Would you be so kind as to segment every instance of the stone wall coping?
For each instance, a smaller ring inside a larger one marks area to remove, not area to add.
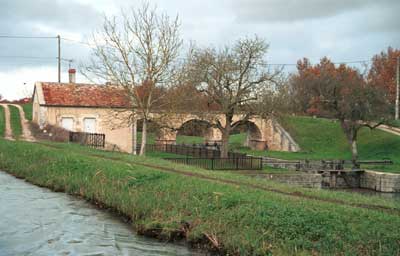
[[[396,177],[400,178],[400,173],[393,173],[378,171],[369,170],[365,169],[366,174],[367,173],[379,175],[383,175]]]

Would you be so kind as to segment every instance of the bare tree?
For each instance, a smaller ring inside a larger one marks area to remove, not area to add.
[[[203,92],[207,97],[210,105],[217,106],[212,109],[223,114],[225,120],[221,120],[217,119],[213,125],[221,131],[222,135],[221,157],[227,157],[229,146],[229,138],[233,129],[239,125],[246,123],[257,112],[253,105],[259,98],[259,94],[267,87],[271,86],[275,83],[280,71],[271,72],[266,66],[265,57],[268,48],[268,44],[262,39],[256,37],[254,38],[247,38],[238,40],[232,47],[228,46],[218,50],[214,48],[194,49],[189,64],[188,76],[192,83],[196,85],[199,91]]]
[[[173,20],[165,14],[158,14],[157,10],[146,3],[136,9],[132,7],[129,12],[122,11],[120,16],[109,18],[105,17],[103,26],[93,37],[94,50],[90,64],[85,69],[86,76],[94,76],[106,81],[110,81],[112,85],[122,88],[131,103],[130,108],[132,120],[143,119],[142,136],[140,155],[145,154],[145,147],[147,139],[147,124],[152,117],[151,113],[156,109],[162,109],[165,89],[173,83],[177,59],[182,42],[179,31],[180,24],[177,16]]]

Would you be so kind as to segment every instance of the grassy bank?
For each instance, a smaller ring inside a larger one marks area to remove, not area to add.
[[[241,255],[264,255],[270,253],[281,255],[306,254],[389,255],[397,255],[400,251],[400,220],[398,211],[390,213],[382,210],[368,209],[325,201],[312,200],[307,197],[299,197],[297,193],[290,195],[246,186],[241,183],[227,183],[226,180],[246,182],[255,185],[292,190],[288,187],[229,173],[206,171],[190,167],[180,166],[154,158],[135,157],[123,154],[96,151],[74,145],[49,143],[48,146],[23,142],[11,142],[0,140],[0,168],[20,177],[25,177],[28,181],[57,190],[79,195],[89,200],[95,201],[113,208],[132,219],[134,227],[141,233],[166,239],[185,238],[191,243],[216,247],[220,252]],[[369,202],[367,197],[357,195],[343,200],[363,202]],[[179,168],[180,172],[167,171],[169,167]],[[334,198],[340,198],[344,193],[333,193]],[[160,166],[163,168],[150,167],[149,164]],[[383,200],[381,204],[391,204]]]
[[[8,105],[10,113],[10,121],[12,133],[14,138],[18,139],[22,134],[22,128],[21,124],[20,113],[18,108],[12,105]]]
[[[4,109],[1,105],[0,108],[0,137],[4,137],[5,133],[5,116]]]
[[[246,138],[246,133],[236,134],[230,135],[230,149],[242,152],[257,156],[267,156],[285,159],[309,159],[313,160],[328,159],[351,159],[351,153],[349,147],[339,123],[328,119],[294,116],[288,116],[281,118],[280,123],[291,135],[300,146],[302,151],[298,152],[260,151],[253,150],[242,146]],[[363,160],[378,160],[389,159],[393,161],[395,165],[379,166],[363,166],[363,167],[380,171],[395,172],[400,173],[400,143],[400,137],[377,129],[371,130],[365,128],[360,131],[359,138],[359,158]],[[196,143],[201,143],[204,138],[193,136],[177,136],[177,143],[183,143],[187,144]],[[150,134],[149,139],[149,143],[154,143],[154,135]]]
[[[300,146],[301,152],[283,152],[271,151],[267,152],[250,150],[245,148],[240,149],[245,152],[255,155],[266,155],[286,159],[351,159],[351,152],[338,122],[326,119],[319,118],[286,116],[280,122]],[[359,158],[366,160],[370,159],[375,160],[390,159],[394,161],[394,165],[386,166],[367,166],[368,168],[385,171],[394,172],[400,172],[400,141],[400,137],[380,130],[371,130],[364,128],[360,131],[358,144],[359,148]]]
[[[41,144],[59,151],[61,153],[66,152],[73,152],[91,157],[101,157],[115,161],[122,161],[131,164],[139,164],[150,165],[158,167],[163,167],[173,169],[178,169],[182,172],[187,173],[190,175],[194,174],[209,177],[213,179],[228,179],[229,181],[245,183],[251,185],[249,186],[255,185],[281,192],[296,195],[302,195],[308,197],[316,198],[322,200],[327,200],[336,199],[347,204],[351,204],[358,203],[368,205],[373,205],[379,207],[400,209],[400,203],[394,203],[390,199],[389,201],[378,197],[365,196],[354,193],[350,193],[333,191],[309,189],[293,186],[289,186],[279,183],[272,182],[267,180],[256,178],[251,178],[246,175],[241,175],[241,171],[210,171],[185,165],[175,164],[169,161],[162,160],[161,158],[168,156],[180,156],[178,155],[161,152],[156,152],[149,154],[145,157],[135,157],[127,153],[114,152],[99,150],[70,143],[39,142]],[[260,173],[268,173],[268,170],[264,170]]]
[[[32,121],[32,107],[33,109],[32,103],[25,103],[27,104],[23,104],[21,105],[23,109],[25,114],[25,118],[30,121]]]

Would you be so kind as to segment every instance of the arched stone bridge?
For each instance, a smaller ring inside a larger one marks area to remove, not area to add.
[[[259,116],[252,116],[246,123],[248,127],[247,132],[247,137],[244,145],[254,149],[262,150],[266,149],[280,151],[288,151],[295,152],[300,150],[299,146],[285,129],[277,122],[272,119],[265,119]],[[210,142],[221,141],[222,134],[218,128],[215,128],[215,124],[218,120],[224,127],[225,123],[225,116],[221,114],[203,114],[199,115],[193,114],[174,114],[160,119],[162,124],[159,132],[156,138],[156,143],[163,144],[175,144],[178,131],[186,124],[193,121],[205,123],[208,127],[204,137],[205,142]],[[240,115],[234,115],[233,122],[240,120],[244,117]]]

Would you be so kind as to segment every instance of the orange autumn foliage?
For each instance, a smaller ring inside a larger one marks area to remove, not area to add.
[[[389,46],[386,52],[382,51],[381,53],[374,56],[372,60],[372,65],[368,75],[368,83],[372,85],[384,89],[389,100],[394,103],[396,94],[396,71],[397,59],[400,55],[400,49],[395,49]]]
[[[343,64],[337,66],[324,56],[318,64],[312,65],[308,59],[304,58],[298,61],[297,65],[298,73],[292,76],[291,81],[295,94],[296,99],[300,103],[300,107],[303,112],[313,115],[320,115],[324,113],[320,106],[323,100],[320,89],[322,84],[328,84],[334,81],[340,83],[352,85],[357,84],[362,85],[364,82],[358,71]],[[332,89],[340,89],[335,92],[338,96],[345,97],[351,94],[355,86],[341,86],[337,88],[332,86]]]

